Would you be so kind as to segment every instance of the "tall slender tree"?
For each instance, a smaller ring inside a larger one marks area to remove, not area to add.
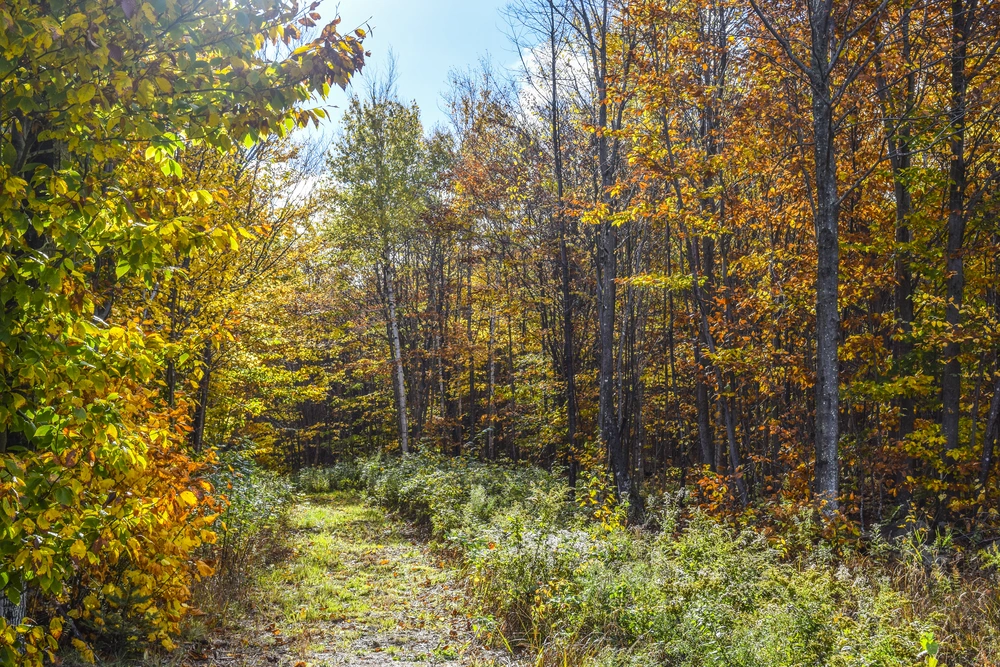
[[[391,66],[385,78],[373,78],[368,85],[365,98],[354,96],[344,117],[343,134],[335,145],[330,159],[332,218],[331,232],[355,245],[371,268],[381,303],[392,368],[397,424],[400,448],[404,454],[408,452],[410,431],[407,403],[408,389],[401,327],[398,264],[407,242],[416,232],[415,225],[426,202],[423,193],[429,179],[424,158],[426,148],[418,108],[401,104],[396,95],[394,70]]]

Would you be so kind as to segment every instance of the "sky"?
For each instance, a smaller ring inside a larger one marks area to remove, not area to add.
[[[403,101],[417,101],[425,128],[448,123],[442,95],[446,90],[449,70],[462,70],[474,65],[484,56],[489,55],[499,64],[514,62],[516,56],[506,36],[506,22],[499,12],[508,0],[339,0],[326,0],[320,10],[326,20],[338,6],[342,18],[341,33],[368,23],[371,29],[364,43],[372,55],[365,71],[383,69],[391,50],[396,56],[399,94]],[[344,106],[335,99],[334,104]]]

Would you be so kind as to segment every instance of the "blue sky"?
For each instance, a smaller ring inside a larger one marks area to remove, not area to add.
[[[417,100],[425,127],[429,129],[437,123],[447,124],[447,117],[443,110],[442,93],[446,90],[449,70],[461,70],[477,63],[481,56],[490,55],[496,63],[504,65],[516,61],[516,56],[505,35],[506,23],[499,11],[508,0],[339,0],[339,13],[343,20],[341,27],[343,32],[368,22],[373,29],[364,43],[372,53],[370,64],[377,70],[385,63],[391,48],[397,59],[398,85],[400,96],[404,101]],[[337,0],[326,0],[321,10],[325,18],[332,15]],[[334,96],[334,104],[344,106]]]

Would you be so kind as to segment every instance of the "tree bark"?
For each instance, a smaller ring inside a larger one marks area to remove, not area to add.
[[[495,311],[491,310],[489,321],[488,362],[488,414],[487,437],[487,459],[496,460],[495,437],[495,385],[496,381],[495,364],[495,339],[496,317]]]
[[[915,286],[910,265],[911,255],[908,245],[913,240],[908,220],[912,213],[912,196],[907,179],[907,173],[912,165],[911,136],[916,93],[916,76],[912,62],[912,44],[910,36],[910,9],[906,8],[899,25],[903,64],[907,69],[903,80],[905,87],[901,111],[896,111],[891,102],[891,93],[879,58],[875,59],[878,91],[882,108],[883,122],[893,178],[895,209],[895,240],[897,245],[894,255],[894,297],[895,319],[899,330],[892,347],[893,359],[898,373],[903,374],[914,348],[910,336],[914,319],[913,292]],[[914,429],[914,401],[910,396],[904,395],[898,399],[899,413],[898,440],[903,441]]]
[[[950,145],[951,156],[948,207],[946,259],[946,302],[945,321],[951,328],[953,334],[957,334],[961,321],[960,310],[963,302],[965,282],[963,252],[964,238],[967,219],[965,202],[967,181],[965,150],[965,137],[967,78],[965,67],[967,52],[967,9],[964,0],[952,0],[951,7],[952,30],[950,98],[949,120],[951,132]],[[944,347],[944,366],[941,384],[942,413],[941,426],[945,439],[946,459],[951,460],[950,453],[959,446],[959,432],[962,368],[960,358],[961,347],[959,341],[951,340]]]
[[[696,397],[695,395],[698,437],[701,457],[701,464],[710,466],[711,470],[716,471],[715,452],[710,420],[710,405],[707,386],[703,379],[704,366],[702,359],[700,326],[699,333],[694,344]]]
[[[404,455],[409,453],[409,431],[407,409],[407,395],[401,345],[394,280],[387,266],[384,273],[389,319],[389,329],[394,376],[393,380],[394,392],[396,400],[397,424],[399,434],[400,450]]]
[[[980,462],[979,483],[982,488],[988,480],[993,461],[996,443],[1000,429],[1000,374],[996,379],[984,436],[983,449]]]
[[[553,166],[556,185],[556,198],[554,216],[558,222],[560,284],[562,303],[562,325],[563,333],[562,374],[566,384],[565,397],[567,414],[566,455],[569,466],[571,487],[576,485],[576,434],[578,426],[578,409],[576,393],[574,316],[575,308],[567,237],[568,233],[566,219],[563,211],[564,183],[561,137],[559,121],[559,97],[557,73],[557,41],[558,37],[557,18],[554,0],[549,0],[549,37],[551,80],[551,99],[550,130],[553,149]]]
[[[811,94],[815,197],[812,201],[817,253],[816,298],[816,380],[815,451],[816,457],[814,483],[816,496],[825,515],[832,516],[838,509],[839,481],[839,363],[838,354],[840,321],[838,300],[839,286],[839,202],[837,170],[831,52],[842,54],[843,44],[835,41],[834,0],[807,0],[806,9],[810,30],[809,63],[799,59],[788,37],[781,34],[755,0],[749,0],[752,8],[795,66],[809,79]],[[856,78],[860,69],[854,69],[838,87],[838,100],[848,83]],[[860,25],[866,25],[876,18],[878,10]]]
[[[190,437],[192,449],[196,452],[201,452],[203,445],[211,376],[212,350],[212,343],[210,339],[205,341],[202,356],[202,369],[203,373],[198,385],[198,402],[195,409]]]
[[[630,473],[629,452],[623,448],[615,401],[615,337],[618,228],[610,217],[614,204],[611,190],[614,183],[618,149],[612,150],[608,130],[612,128],[607,91],[608,71],[608,54],[612,8],[610,0],[589,3],[584,0],[575,0],[571,3],[576,14],[576,28],[585,42],[594,83],[597,92],[595,146],[597,170],[596,199],[605,212],[597,226],[596,253],[599,358],[598,367],[598,415],[601,439],[605,445],[619,500],[629,503],[629,520],[637,520],[643,513],[641,494]]]
[[[833,514],[838,508],[839,482],[839,365],[838,352],[840,319],[838,303],[839,283],[839,210],[829,56],[833,32],[832,5],[828,0],[809,0],[811,25],[811,48],[812,70],[811,74],[816,200],[814,216],[817,248],[816,306],[817,368],[816,381],[815,490],[826,514]]]

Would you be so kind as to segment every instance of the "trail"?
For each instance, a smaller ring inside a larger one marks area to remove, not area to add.
[[[214,639],[196,655],[189,655],[188,665],[311,667],[331,665],[366,667],[443,665],[447,667],[501,665],[508,661],[477,647],[455,572],[437,559],[409,528],[385,517],[381,511],[364,505],[358,497],[335,495],[314,496],[294,506],[291,515],[290,555],[262,577],[257,617],[235,636]]]

